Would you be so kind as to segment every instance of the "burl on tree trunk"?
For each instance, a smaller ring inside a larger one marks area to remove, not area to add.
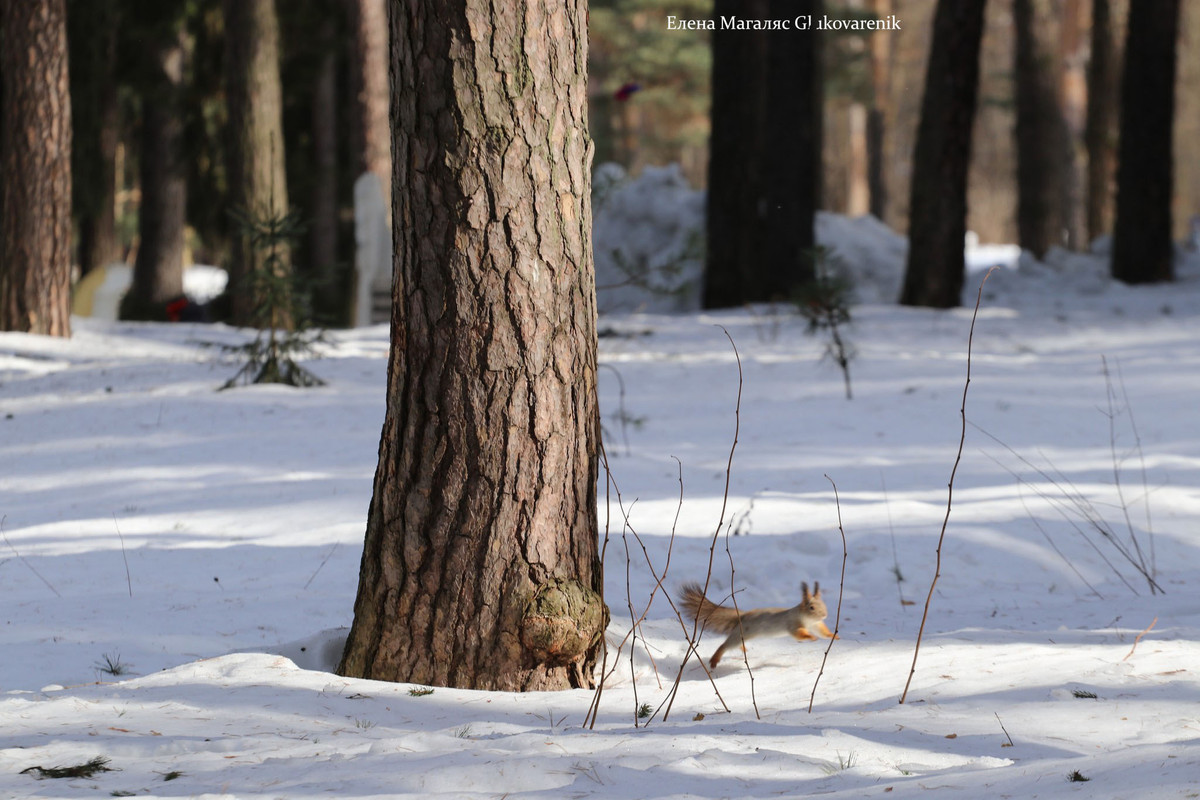
[[[586,2],[488,3],[457,1],[436,4],[391,3],[394,251],[396,267],[388,396],[353,623],[340,669],[347,676],[481,689],[530,690],[589,687],[608,613],[602,601],[597,535],[596,490],[599,423],[596,395],[596,344],[589,171],[591,148],[586,126]]]

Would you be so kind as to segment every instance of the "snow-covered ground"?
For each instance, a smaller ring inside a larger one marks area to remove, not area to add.
[[[592,693],[498,694],[346,680],[330,672],[351,613],[384,402],[386,329],[334,332],[322,358],[309,365],[328,385],[308,390],[260,387],[214,392],[236,369],[213,344],[244,341],[244,333],[221,327],[124,324],[77,319],[71,341],[0,334],[0,797],[422,797],[521,798],[1030,797],[1179,798],[1200,794],[1200,440],[1200,267],[1183,258],[1177,284],[1133,290],[1107,281],[1101,259],[1055,254],[991,275],[975,332],[966,439],[936,588],[906,703],[898,703],[911,667],[960,432],[969,309],[939,312],[868,303],[854,308],[851,402],[820,338],[806,335],[803,321],[777,307],[715,314],[603,316],[601,401],[613,478],[635,539],[623,537],[617,494],[601,490],[601,520],[609,523],[606,582],[614,648],[646,601],[671,548],[666,588],[705,577],[720,516],[735,420],[739,368],[723,326],[737,344],[744,377],[726,515],[740,534],[716,539],[712,594],[737,589],[741,608],[795,603],[801,581],[820,582],[841,630],[813,692],[825,645],[766,638],[749,643],[750,673],[734,651],[710,681],[692,658],[668,716],[636,721],[639,705],[660,709],[686,652],[681,627],[660,593],[650,609],[631,661],[628,646],[615,659],[594,728],[582,728]],[[864,281],[898,281],[899,252],[873,222],[831,219],[850,269]],[[78,765],[97,756],[114,770],[88,778],[39,779],[28,768]],[[1116,543],[1140,551],[1165,593],[1152,594],[1145,579],[1092,524],[1109,525]],[[836,481],[848,550],[845,577],[833,486]]]

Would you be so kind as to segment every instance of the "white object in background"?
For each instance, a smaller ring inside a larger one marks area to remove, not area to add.
[[[392,277],[391,233],[380,180],[374,173],[368,172],[360,176],[354,184],[356,294],[354,325],[360,327],[386,321],[390,318],[390,308]]]

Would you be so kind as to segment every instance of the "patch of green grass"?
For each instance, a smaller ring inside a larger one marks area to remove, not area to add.
[[[1097,699],[1097,695],[1094,693],[1086,690],[1076,689],[1072,693],[1075,698],[1080,699]]]
[[[637,710],[637,719],[645,719],[651,716],[653,709],[649,703],[642,703]]]
[[[1077,770],[1075,770],[1068,774],[1067,779],[1070,782],[1086,782],[1092,780]]]
[[[417,697],[426,696],[434,693],[434,689],[430,687],[414,687],[409,689],[408,693],[410,696]]]

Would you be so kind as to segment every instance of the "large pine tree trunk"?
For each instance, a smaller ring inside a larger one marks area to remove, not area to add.
[[[141,200],[139,207],[139,227],[140,243],[134,266],[132,284],[122,304],[122,319],[165,319],[167,302],[183,294],[183,268],[187,186],[182,152],[183,144],[182,98],[185,49],[180,33],[172,32],[154,57],[154,70],[143,93],[141,152],[140,156]]]
[[[287,213],[288,203],[282,128],[283,105],[279,66],[279,27],[273,0],[225,0],[226,76],[229,139],[227,143],[227,173],[230,207],[260,218],[277,217]],[[260,266],[261,255],[252,247],[248,237],[235,231],[229,271],[233,323],[246,326],[259,324],[254,310],[259,301],[251,279]],[[288,264],[287,247],[283,246],[283,262]]]
[[[590,147],[586,124],[586,3],[543,0],[494,4],[473,0],[427,4],[390,1],[394,148],[393,215],[396,270],[387,405],[353,622],[339,672],[348,676],[484,689],[529,690],[589,686],[607,615],[598,558],[596,495],[598,432],[594,282],[590,235]]]
[[[1180,0],[1160,0],[1130,9],[1122,86],[1116,210],[1111,268],[1113,277],[1127,283],[1143,283],[1173,280],[1171,203],[1173,182],[1172,164],[1176,53]]]
[[[71,125],[65,0],[0,0],[0,253],[0,329],[58,336],[70,336],[71,202]]]
[[[909,247],[904,284],[900,300],[902,304],[945,308],[960,305],[964,274],[964,248],[967,208],[967,181],[978,84],[980,47],[983,29],[985,0],[939,0],[935,11],[934,28],[914,157],[910,204]]]

